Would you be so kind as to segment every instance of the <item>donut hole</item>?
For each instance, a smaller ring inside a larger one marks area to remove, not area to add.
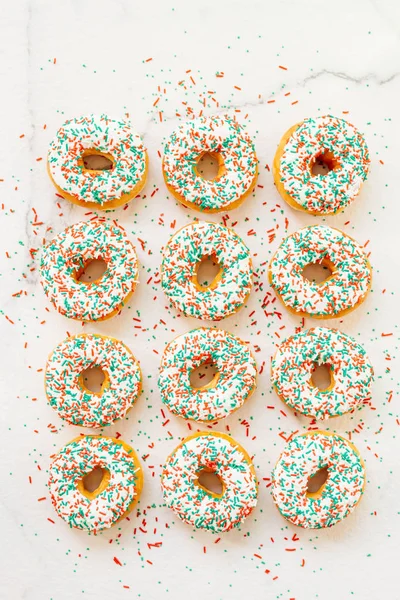
[[[302,271],[302,276],[307,280],[312,283],[321,284],[329,279],[334,273],[333,266],[328,259],[326,259],[320,262],[310,263],[305,266]]]
[[[100,367],[96,366],[91,366],[83,371],[80,376],[81,384],[84,390],[97,395],[101,394],[106,383],[106,374]]]
[[[222,481],[218,474],[214,471],[208,468],[202,468],[197,474],[197,485],[210,494],[220,497],[224,494],[224,486]]]
[[[307,496],[313,498],[318,498],[322,493],[326,483],[329,476],[329,471],[328,466],[324,466],[319,469],[313,474],[308,478],[307,489]]]
[[[221,155],[217,153],[208,152],[204,152],[198,157],[195,169],[197,175],[208,181],[213,181],[217,179],[222,176],[225,171],[224,163]]]
[[[189,379],[191,387],[199,390],[207,388],[207,389],[211,388],[215,386],[219,378],[219,372],[217,367],[212,361],[212,359],[207,359],[206,361],[202,362],[202,364],[195,368],[190,372]]]
[[[78,483],[78,488],[81,493],[89,499],[93,499],[103,491],[107,486],[110,479],[110,472],[105,468],[97,466],[84,476]]]
[[[338,160],[331,151],[325,149],[314,157],[311,162],[311,175],[314,177],[318,175],[327,175],[330,171],[338,169],[341,166]]]
[[[112,170],[114,166],[114,162],[112,156],[106,153],[102,153],[94,150],[87,150],[81,157],[82,166],[83,170],[90,171],[99,171]]]
[[[93,283],[99,280],[104,274],[108,268],[107,264],[104,260],[99,258],[87,261],[77,272],[76,275],[76,279],[80,282],[88,284]]]
[[[195,282],[198,288],[204,290],[211,289],[216,286],[219,280],[222,273],[222,269],[215,256],[206,256],[199,262],[197,264],[195,268]]]
[[[311,385],[317,388],[321,391],[325,391],[329,390],[332,386],[334,382],[333,375],[333,369],[332,365],[325,363],[320,365],[316,363],[314,363],[311,376]]]

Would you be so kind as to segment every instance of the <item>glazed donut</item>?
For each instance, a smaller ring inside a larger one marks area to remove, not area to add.
[[[331,527],[346,517],[356,506],[360,500],[364,490],[366,479],[364,462],[354,445],[339,435],[323,431],[313,431],[294,436],[288,443],[273,470],[272,479],[272,491],[273,499],[282,516],[295,525],[306,528],[320,528]],[[322,468],[328,468],[328,476],[326,481],[317,492],[308,492],[308,481]]]
[[[290,128],[284,135],[278,147],[273,164],[273,175],[276,186],[283,199],[293,208],[315,215],[324,215],[335,214],[345,209],[357,196],[363,183],[367,179],[370,163],[369,153],[364,137],[354,126],[342,119],[327,115],[314,118],[308,118]],[[330,171],[326,173],[314,175],[312,171],[314,163],[323,162]]]
[[[325,419],[342,415],[361,407],[371,399],[371,387],[373,379],[373,369],[362,346],[349,336],[334,329],[318,327],[291,336],[279,345],[272,361],[271,370],[271,379],[280,399],[293,409],[307,416],[318,419]],[[322,391],[312,383],[311,377],[315,366],[324,364],[330,366],[331,383],[328,388]]]
[[[129,123],[121,120],[114,120],[103,114],[98,116],[91,115],[67,121],[58,131],[49,148],[47,163],[47,168],[50,178],[58,191],[64,198],[83,207],[101,210],[113,209],[132,200],[145,186],[148,168],[147,152],[140,137],[132,129]],[[111,170],[95,170],[85,168],[84,161],[85,156],[98,154],[107,158],[112,162]]]
[[[371,266],[361,246],[351,238],[339,230],[323,225],[316,225],[304,228],[287,237],[281,244],[271,260],[268,273],[269,281],[286,308],[297,315],[318,318],[336,318],[350,312],[362,303],[370,290],[372,277]],[[303,275],[303,271],[306,266],[315,263],[326,265],[331,270],[331,275],[321,283],[310,282]]]
[[[56,456],[50,466],[48,486],[52,503],[58,515],[72,527],[83,530],[98,531],[109,528],[129,513],[139,499],[143,485],[143,473],[137,456],[133,449],[123,441],[108,437],[84,435],[71,440]],[[97,468],[103,468],[103,479],[97,488],[92,492],[85,490],[83,478]]]
[[[136,253],[123,228],[110,221],[104,222],[97,219],[92,221],[78,223],[66,228],[44,247],[40,267],[40,278],[45,292],[51,302],[62,315],[74,319],[85,321],[103,320],[116,315],[132,294],[138,280],[138,262]],[[97,280],[89,283],[78,281],[88,262],[102,258],[107,264],[107,271]]]
[[[173,413],[186,419],[201,421],[217,420],[225,417],[242,406],[256,388],[257,366],[249,348],[241,339],[223,330],[217,329],[199,328],[179,336],[169,343],[164,351],[161,363],[158,384],[162,400]],[[211,382],[199,388],[192,387],[190,380],[190,373],[202,365],[212,363],[217,367],[217,373]]]
[[[254,467],[248,454],[239,444],[225,434],[214,432],[198,432],[184,439],[168,458],[162,472],[161,482],[165,504],[173,509],[182,521],[194,527],[208,530],[214,533],[227,531],[237,526],[251,513],[257,502],[257,482]],[[215,472],[223,484],[222,494],[218,495],[203,487],[198,480],[201,471]]]
[[[208,213],[220,212],[235,208],[241,204],[254,188],[258,174],[258,164],[253,142],[244,130],[233,117],[225,115],[199,118],[188,121],[181,125],[173,133],[165,146],[163,161],[163,174],[168,189],[184,206]],[[218,162],[218,174],[213,180],[204,179],[197,170],[197,162],[206,154],[210,155]]]
[[[104,427],[125,416],[140,394],[142,386],[141,370],[139,364],[127,346],[114,338],[92,334],[81,334],[69,338],[59,344],[49,356],[46,368],[45,377],[46,394],[50,405],[58,412],[59,416],[72,425],[78,425],[84,427]],[[94,367],[100,368],[105,376],[100,392],[92,392],[85,386],[82,375],[85,370]]]
[[[252,281],[252,264],[249,250],[240,237],[231,229],[217,223],[197,222],[183,227],[171,237],[164,250],[161,271],[162,288],[173,305],[187,316],[216,321],[235,313],[246,301],[251,289]],[[211,256],[220,266],[220,271],[212,282],[206,287],[201,286],[197,279],[197,269],[202,260]]]

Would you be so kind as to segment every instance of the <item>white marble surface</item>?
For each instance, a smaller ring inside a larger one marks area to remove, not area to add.
[[[1,256],[2,424],[2,575],[0,598],[30,600],[92,598],[194,599],[293,598],[297,600],[398,598],[397,569],[400,526],[398,504],[400,490],[398,382],[398,235],[399,227],[398,186],[400,67],[400,4],[394,0],[339,0],[332,5],[313,0],[189,2],[77,1],[3,2],[0,29],[2,99],[0,160]],[[285,218],[290,232],[303,225],[323,221],[293,211],[280,200],[268,169],[281,134],[302,117],[328,113],[344,115],[365,133],[371,150],[372,172],[358,200],[341,215],[326,221],[343,229],[367,247],[374,269],[373,293],[355,313],[332,323],[364,344],[376,369],[372,408],[328,424],[330,429],[352,437],[366,461],[369,478],[365,496],[354,514],[330,531],[303,531],[285,523],[273,505],[268,484],[272,468],[290,432],[308,427],[308,422],[284,409],[269,386],[269,362],[277,340],[291,334],[300,321],[272,302],[265,311],[280,310],[284,317],[266,316],[261,304],[269,290],[264,267],[285,232]],[[233,110],[254,138],[261,168],[256,194],[228,216],[251,249],[259,281],[244,310],[220,324],[252,343],[261,373],[257,392],[246,406],[213,429],[229,430],[253,457],[261,485],[258,507],[241,529],[219,537],[192,531],[163,506],[158,479],[165,457],[189,430],[187,424],[168,414],[163,419],[156,380],[161,350],[170,338],[199,324],[169,309],[158,282],[160,251],[172,232],[170,222],[182,227],[196,216],[167,197],[160,170],[163,141],[189,109],[211,113]],[[50,139],[66,118],[98,110],[121,117],[128,113],[150,151],[150,176],[142,197],[110,215],[124,225],[136,246],[142,266],[140,288],[120,316],[100,324],[83,326],[60,317],[49,305],[39,285],[36,261],[31,259],[29,249],[40,249],[42,239],[85,217],[85,210],[56,197],[44,166]],[[46,486],[49,456],[81,431],[63,424],[45,400],[42,371],[48,354],[67,334],[84,330],[111,334],[127,343],[142,363],[145,391],[127,419],[107,429],[107,433],[118,433],[142,455],[146,481],[138,515],[97,537],[70,530],[53,512]]]

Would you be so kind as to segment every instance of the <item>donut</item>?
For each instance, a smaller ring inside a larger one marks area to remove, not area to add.
[[[136,253],[123,228],[110,221],[105,222],[96,219],[92,221],[78,223],[68,227],[44,247],[40,265],[40,279],[47,297],[59,313],[70,318],[85,321],[103,320],[116,315],[133,293],[138,279],[138,262]],[[108,264],[105,273],[98,279],[90,283],[78,281],[80,276],[89,262],[101,258]]]
[[[323,225],[315,225],[301,229],[287,237],[281,244],[269,264],[268,275],[270,283],[287,309],[300,316],[309,316],[315,318],[338,318],[352,311],[364,301],[371,287],[372,274],[370,263],[361,246],[354,240],[339,230]],[[332,273],[322,284],[309,281],[302,275],[306,265],[317,263],[327,266]]]
[[[216,223],[198,222],[187,225],[176,232],[171,238],[164,249],[161,270],[161,284],[165,293],[173,305],[185,315],[200,319],[216,321],[235,313],[246,301],[252,287],[252,264],[249,250],[240,237],[231,229]],[[197,279],[197,268],[206,257],[212,257],[220,266],[220,271],[212,282],[206,286],[201,286]]]
[[[279,345],[273,358],[271,368],[271,380],[281,400],[293,409],[309,417],[317,419],[325,419],[342,415],[362,406],[370,401],[373,370],[363,347],[349,336],[334,329],[316,327],[289,337]],[[330,369],[331,382],[328,388],[322,391],[312,383],[311,378],[315,365],[329,365]]]
[[[318,430],[297,435],[291,438],[277,462],[272,475],[272,493],[273,499],[282,516],[295,525],[305,528],[319,529],[333,526],[350,514],[359,502],[364,491],[366,479],[364,462],[355,446],[347,440],[336,434]],[[315,492],[308,492],[308,482],[317,472],[326,467],[329,473],[326,482]]]
[[[342,211],[355,199],[368,175],[370,163],[368,148],[363,135],[352,125],[343,119],[328,115],[314,118],[308,118],[290,128],[284,135],[278,147],[273,164],[273,173],[275,184],[282,198],[293,208],[315,215],[331,215]],[[329,170],[323,174],[313,174],[313,165],[321,161]]]
[[[247,344],[237,337],[223,330],[201,327],[179,336],[169,343],[164,351],[161,363],[158,383],[162,401],[174,414],[184,418],[207,422],[221,419],[240,408],[253,392],[256,386],[257,368],[256,363]],[[218,371],[211,382],[199,388],[192,387],[190,380],[190,373],[202,365],[213,363]]]
[[[248,454],[237,442],[225,434],[214,432],[198,432],[184,439],[168,458],[162,472],[161,482],[164,500],[167,506],[173,509],[182,521],[196,528],[204,529],[214,533],[227,531],[239,525],[251,513],[257,502],[257,482],[254,467]],[[216,473],[222,483],[222,494],[216,494],[201,485],[198,479],[202,471]]]
[[[104,427],[125,416],[140,394],[142,386],[141,370],[139,364],[127,346],[120,341],[110,337],[92,334],[81,334],[69,338],[58,345],[49,356],[46,367],[45,378],[46,394],[50,405],[56,410],[60,417],[72,425],[78,425],[84,427]],[[82,374],[85,370],[96,366],[103,371],[104,377],[100,392],[93,392],[85,386]]]
[[[162,166],[164,178],[168,189],[178,201],[189,208],[208,213],[214,213],[233,209],[240,205],[251,192],[255,186],[258,174],[258,163],[253,142],[243,128],[234,118],[227,115],[195,118],[182,124],[172,134],[165,146]],[[218,164],[218,175],[212,180],[204,179],[198,171],[197,163],[206,154],[210,155]]]
[[[50,145],[47,161],[47,168],[50,178],[60,195],[73,203],[88,208],[103,210],[113,209],[132,200],[145,186],[148,168],[147,152],[141,139],[126,121],[112,119],[104,114],[96,116],[92,115],[68,120],[58,131]],[[85,168],[84,158],[89,155],[98,155],[106,157],[112,162],[112,168],[108,170],[94,170]]]
[[[139,499],[143,485],[143,473],[137,456],[133,449],[123,441],[110,437],[85,435],[76,438],[64,446],[60,452],[56,454],[50,466],[48,486],[52,503],[59,516],[66,521],[71,528],[92,531],[98,531],[109,528],[129,513]],[[97,468],[103,468],[103,477],[98,487],[92,492],[86,491],[83,478]]]

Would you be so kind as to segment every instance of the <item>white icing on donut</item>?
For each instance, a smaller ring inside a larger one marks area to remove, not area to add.
[[[163,168],[167,185],[179,196],[183,197],[186,203],[194,204],[199,210],[225,211],[232,204],[240,200],[244,195],[250,191],[256,180],[258,167],[254,146],[249,136],[233,117],[223,116],[201,117],[185,122],[174,131],[164,149]],[[204,153],[219,154],[224,164],[224,170],[222,175],[213,180],[207,180],[197,174],[196,167],[198,160]]]
[[[311,316],[328,317],[339,316],[342,312],[354,307],[365,299],[371,285],[371,268],[367,258],[359,244],[340,231],[324,225],[317,225],[304,228],[287,237],[281,244],[272,259],[269,268],[271,284],[286,306],[298,313]],[[307,280],[302,276],[303,268],[310,264],[320,263],[327,259],[333,264],[334,270],[333,276],[319,284]]]
[[[358,452],[352,444],[338,435],[325,432],[311,432],[294,436],[287,444],[274,469],[272,479],[272,492],[273,498],[281,514],[293,524],[306,528],[316,528],[331,527],[344,518],[354,509],[362,496],[366,480],[364,464]],[[316,472],[328,466],[328,477],[318,497],[309,497],[307,493],[308,481]]]
[[[141,389],[141,372],[139,364],[129,349],[121,342],[113,338],[91,334],[81,334],[67,339],[59,344],[51,354],[48,360],[45,374],[46,392],[50,405],[58,412],[59,416],[71,424],[86,427],[100,427],[111,424],[117,419],[123,418],[134,403]],[[82,372],[93,367],[101,368],[105,375],[105,383],[99,393],[94,393],[85,388],[82,384],[81,377]]]
[[[201,319],[220,320],[235,312],[244,304],[251,289],[252,281],[252,270],[250,254],[248,249],[242,240],[234,231],[216,223],[198,222],[186,226],[179,230],[169,241],[164,250],[161,272],[163,290],[174,305],[186,315]],[[196,267],[201,260],[209,256],[215,256],[222,269],[222,275],[216,286],[203,290],[198,290],[193,280],[196,272]]]
[[[368,148],[362,135],[354,126],[342,119],[328,115],[319,117],[305,119],[291,135],[285,146],[280,161],[279,176],[286,192],[300,205],[307,210],[321,215],[335,213],[343,209],[355,199],[363,182],[367,178],[370,162]],[[322,155],[327,151],[337,160],[337,167],[324,174],[312,175],[312,164],[318,156]]]
[[[58,131],[50,146],[48,156],[48,165],[51,177],[57,186],[80,202],[96,203],[101,207],[106,208],[108,203],[134,192],[138,184],[142,184],[136,191],[137,194],[145,182],[147,164],[146,151],[141,139],[132,129],[128,122],[112,119],[103,114],[98,116],[94,115],[68,120]],[[113,160],[113,167],[109,170],[92,171],[85,169],[82,163],[82,155],[88,150],[94,150],[100,153],[111,155]]]
[[[215,329],[199,328],[188,332],[178,337],[168,344],[164,352],[160,366],[159,385],[161,396],[163,401],[173,413],[184,418],[205,421],[221,419],[241,407],[246,400],[251,394],[256,384],[257,366],[247,345],[237,337],[223,330]],[[219,376],[214,387],[199,390],[191,386],[190,375],[192,371],[206,362],[212,362],[216,367]]]
[[[138,280],[138,263],[136,253],[124,230],[113,222],[96,220],[78,223],[66,228],[44,247],[40,267],[40,277],[45,293],[58,311],[65,316],[75,319],[90,321],[106,318],[121,307],[126,299],[133,291]],[[107,269],[100,279],[89,284],[76,280],[76,275],[89,261],[102,258],[107,264]]]
[[[290,337],[280,344],[272,361],[271,372],[271,380],[282,400],[295,410],[313,418],[324,419],[340,415],[361,407],[370,400],[373,369],[362,346],[349,336],[336,330],[317,327]],[[321,391],[311,383],[311,378],[315,365],[330,365],[334,384],[331,389]]]
[[[93,531],[109,528],[131,508],[140,491],[142,483],[142,475],[140,465],[134,451],[128,452],[121,443],[112,438],[92,436],[84,436],[67,444],[55,457],[49,468],[50,474],[48,484],[52,503],[59,516],[65,520],[71,527]],[[110,480],[104,491],[91,500],[84,495],[78,488],[78,482],[85,476],[97,467],[109,470]]]
[[[234,440],[229,440],[214,432],[196,434],[185,439],[168,458],[164,467],[161,480],[164,498],[167,506],[173,509],[184,522],[198,528],[206,529],[214,533],[226,531],[240,524],[250,513],[257,503],[257,483],[251,463]],[[223,483],[223,492],[221,496],[214,495],[197,483],[198,473],[205,468],[216,473]]]

